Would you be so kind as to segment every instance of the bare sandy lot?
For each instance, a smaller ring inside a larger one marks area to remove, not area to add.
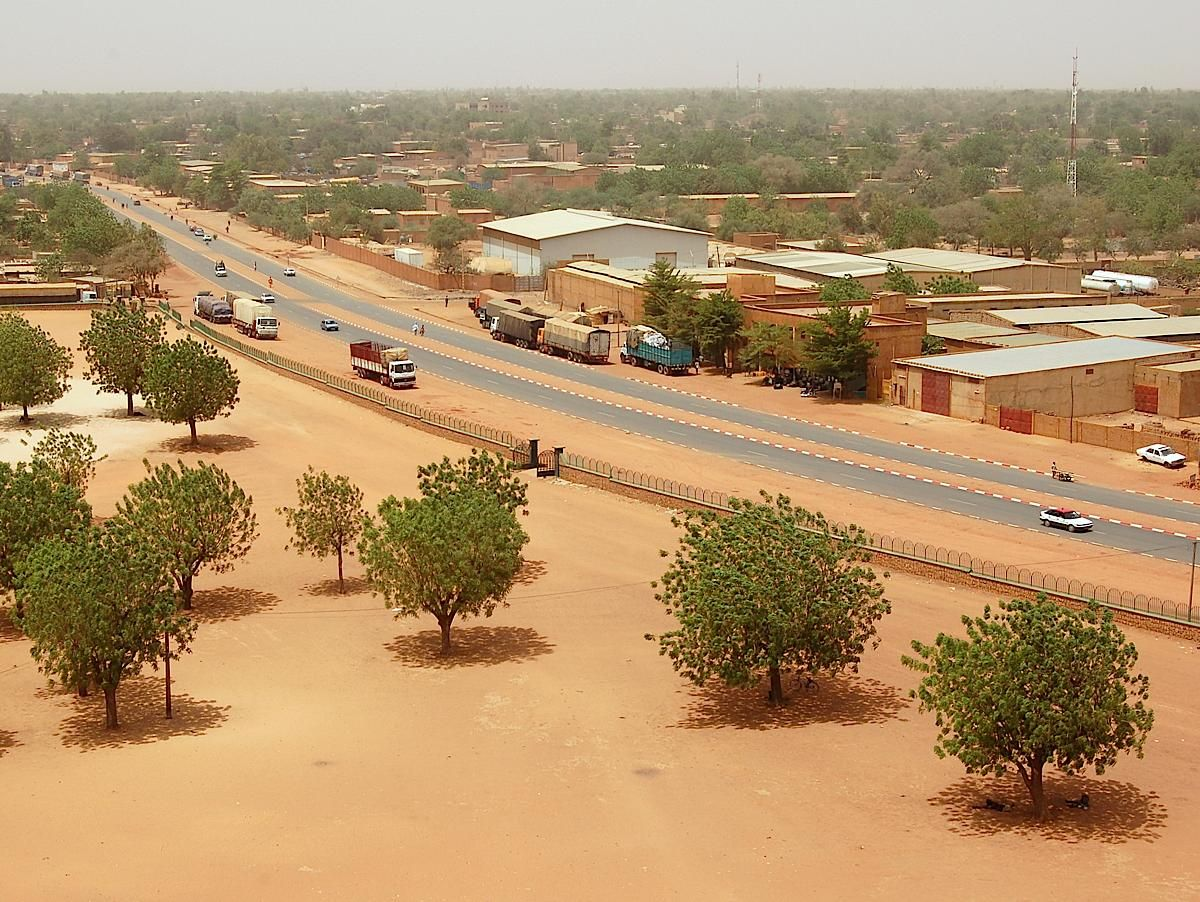
[[[531,485],[527,576],[497,617],[456,627],[457,656],[439,660],[432,621],[395,621],[359,582],[345,598],[332,593],[333,565],[287,554],[278,505],[292,502],[295,478],[307,463],[349,474],[373,503],[386,494],[413,492],[417,464],[465,450],[239,360],[243,401],[232,417],[202,427],[206,451],[183,450],[185,428],[105,418],[74,392],[54,412],[102,435],[128,425],[140,441],[110,439],[90,500],[103,515],[141,471],[141,459],[206,458],[229,470],[254,497],[262,534],[251,556],[230,574],[199,577],[195,652],[175,666],[176,719],[161,719],[162,675],[150,674],[122,688],[122,730],[106,734],[99,707],[47,688],[19,635],[0,630],[0,769],[4,896],[16,899],[519,899],[567,898],[786,899],[796,898],[1193,899],[1200,890],[1193,838],[1199,825],[1194,645],[1136,632],[1158,719],[1143,761],[1123,759],[1105,778],[1050,780],[1053,821],[1036,830],[1026,822],[1021,791],[1011,784],[970,780],[931,753],[934,727],[905,697],[915,679],[898,662],[910,639],[956,628],[960,612],[977,610],[993,596],[898,575],[887,581],[895,612],[882,623],[883,645],[866,657],[861,675],[822,681],[816,692],[793,686],[790,706],[770,712],[760,693],[689,689],[641,635],[667,626],[649,584],[662,570],[658,550],[674,543],[668,512],[586,488],[543,480]],[[60,339],[83,323],[76,314],[45,314]],[[1018,803],[1012,815],[973,810],[985,795]],[[1093,800],[1089,812],[1067,810],[1061,801],[1084,790]]]

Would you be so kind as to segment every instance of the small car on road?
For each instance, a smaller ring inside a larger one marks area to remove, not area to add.
[[[260,302],[266,304],[272,304],[276,302],[276,299],[273,293],[267,292],[263,292],[260,296]]]
[[[1175,469],[1183,467],[1186,462],[1186,457],[1182,454],[1163,444],[1154,444],[1137,449],[1136,453],[1139,459],[1143,461],[1158,464],[1165,467]]]
[[[132,202],[133,207],[134,206],[141,206],[142,203],[140,199],[135,198]]]
[[[320,329],[323,331],[339,331],[339,325],[337,321],[333,319],[322,319],[320,323]]]
[[[1040,520],[1043,526],[1047,526],[1065,529],[1071,532],[1078,532],[1091,530],[1094,523],[1073,509],[1061,507],[1041,509]]]
[[[283,269],[283,276],[288,277],[296,277],[296,270],[292,267],[288,266]]]

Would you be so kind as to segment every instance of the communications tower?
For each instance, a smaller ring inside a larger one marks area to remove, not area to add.
[[[1067,184],[1072,197],[1076,197],[1078,190],[1077,156],[1077,103],[1078,89],[1077,66],[1077,50],[1073,57],[1071,97],[1070,102],[1070,147],[1067,168]]]

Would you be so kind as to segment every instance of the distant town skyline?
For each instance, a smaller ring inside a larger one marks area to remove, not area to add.
[[[1069,88],[1072,53],[1078,48],[1082,89],[1200,89],[1200,67],[1190,64],[1200,15],[1191,1],[1165,0],[1140,8],[1105,0],[1051,3],[1020,0],[978,8],[936,0],[883,4],[854,0],[833,4],[786,4],[756,0],[731,5],[704,0],[611,1],[588,7],[545,0],[526,0],[511,8],[475,0],[449,6],[315,7],[272,0],[236,3],[216,0],[197,6],[151,4],[144,0],[109,0],[100,16],[81,0],[56,3],[52,34],[40,18],[14,20],[0,63],[0,93],[77,92],[469,89],[478,86],[549,88],[733,88],[739,61],[743,89],[754,88],[761,73],[764,88]]]

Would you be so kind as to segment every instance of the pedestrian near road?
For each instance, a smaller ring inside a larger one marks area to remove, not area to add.
[[[448,294],[445,298],[444,303],[444,308],[448,308],[449,303],[449,299]]]
[[[255,261],[253,261],[253,269],[256,273],[257,271],[257,262]]]
[[[415,335],[419,334],[419,325],[416,323],[412,323],[412,333]]]
[[[420,327],[419,333],[421,337],[424,337],[426,333],[425,325],[423,323]]]

